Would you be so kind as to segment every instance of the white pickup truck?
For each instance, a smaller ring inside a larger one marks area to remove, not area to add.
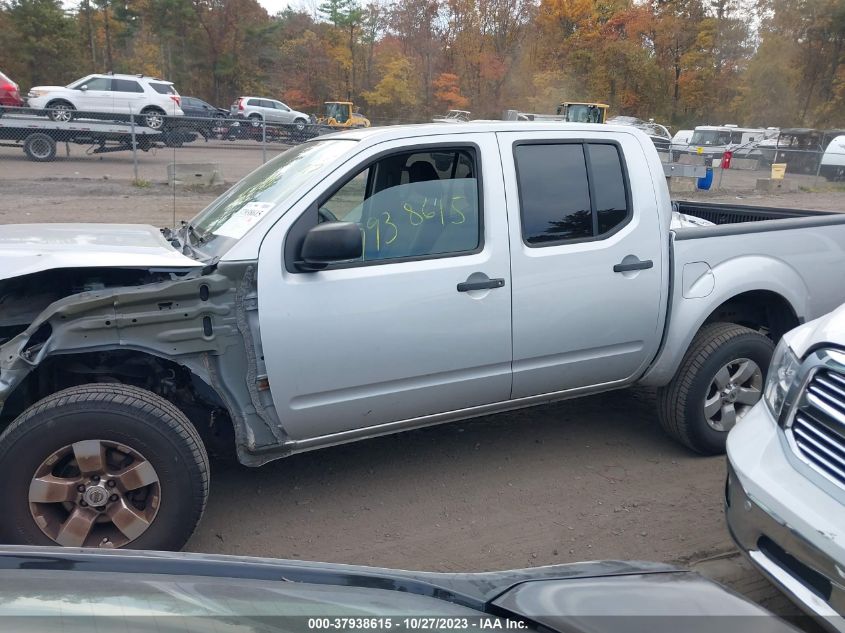
[[[4,431],[0,437],[1,542],[168,549],[182,547],[200,519],[208,493],[208,452],[233,451],[249,467],[320,447],[637,384],[659,387],[659,421],[672,436],[702,454],[723,452],[727,431],[759,400],[772,350],[783,333],[845,301],[845,215],[681,203],[678,210],[716,225],[671,229],[673,210],[659,157],[647,136],[632,127],[499,122],[376,128],[326,136],[290,149],[249,175],[176,232],[140,225],[11,225],[0,228],[0,398]]]
[[[729,435],[727,444],[728,471],[725,514],[729,529],[740,550],[771,580],[807,612],[829,629],[845,633],[845,460],[845,304],[837,310],[787,333],[779,344],[773,358],[762,400]]]

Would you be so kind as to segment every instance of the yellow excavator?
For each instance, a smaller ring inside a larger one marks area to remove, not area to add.
[[[595,102],[564,102],[557,107],[557,115],[562,116],[566,122],[597,123],[605,123],[609,105]]]
[[[325,113],[316,119],[318,124],[335,128],[347,128],[370,127],[371,123],[350,101],[332,101],[325,103]]]

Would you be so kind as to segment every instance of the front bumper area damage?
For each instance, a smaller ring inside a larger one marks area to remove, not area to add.
[[[279,423],[264,375],[255,297],[255,264],[216,265],[163,281],[131,287],[119,287],[78,293],[55,301],[40,313],[25,330],[0,346],[0,411],[20,384],[48,358],[93,352],[134,351],[177,363],[211,388],[231,418],[239,461],[247,465],[259,465],[283,455],[288,439]]]

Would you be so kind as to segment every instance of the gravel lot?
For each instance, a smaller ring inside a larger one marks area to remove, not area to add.
[[[736,555],[723,523],[722,498],[725,470],[724,459],[696,457],[664,436],[657,426],[651,394],[633,389],[386,437],[300,455],[255,470],[215,462],[209,510],[187,549],[207,552],[272,556],[430,570],[491,570],[606,558],[662,560],[690,565],[734,587],[780,613],[794,614],[796,610]],[[188,218],[220,192],[175,191],[156,183],[142,189],[114,179],[33,180],[32,163],[0,162],[0,223],[65,221],[170,223]],[[844,193],[829,191],[768,196],[707,195],[707,199],[845,211]],[[20,179],[10,178],[6,168],[23,169]]]

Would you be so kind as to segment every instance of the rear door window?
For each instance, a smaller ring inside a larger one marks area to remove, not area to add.
[[[112,79],[112,91],[119,92],[140,93],[144,92],[139,82],[131,80],[121,79]]]
[[[631,216],[630,199],[620,151],[617,145],[609,143],[544,143],[518,144],[514,150],[521,210],[523,240],[530,246],[541,246],[600,238],[617,231]]]

